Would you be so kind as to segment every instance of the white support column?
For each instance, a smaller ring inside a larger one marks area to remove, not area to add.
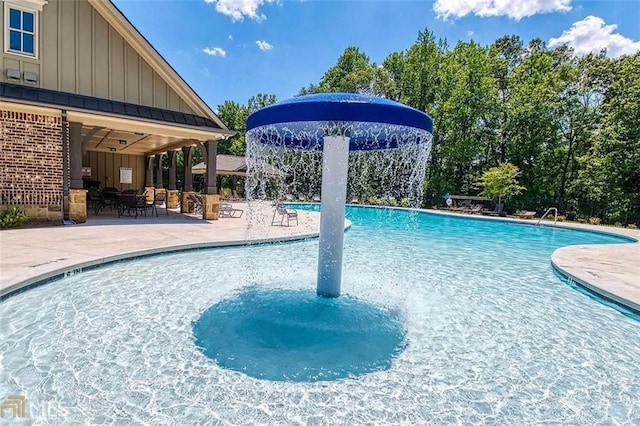
[[[336,297],[340,296],[344,234],[345,209],[349,151],[349,137],[337,136],[324,136],[321,200],[321,210],[317,286],[317,295],[323,297]]]

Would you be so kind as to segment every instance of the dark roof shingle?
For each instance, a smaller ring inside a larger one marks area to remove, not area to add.
[[[33,87],[24,86],[7,83],[0,83],[0,98],[15,100],[21,100],[56,106],[62,108],[77,108],[91,111],[117,114],[135,118],[153,119],[163,122],[218,129],[222,128],[212,120],[201,116],[157,108],[93,97]]]

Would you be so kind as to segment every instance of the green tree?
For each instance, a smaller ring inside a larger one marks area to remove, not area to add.
[[[608,160],[610,166],[609,173],[610,178],[625,196],[630,199],[640,199],[640,80],[638,76],[640,69],[640,52],[632,56],[623,57],[615,62],[613,69],[613,75],[612,84],[605,94],[602,105],[603,113],[603,127],[599,136],[598,153]]]
[[[447,50],[447,46],[445,41],[436,42],[435,35],[427,29],[419,33],[416,43],[408,49],[405,55],[406,61],[402,71],[402,93],[399,98],[408,105],[429,114],[432,118],[434,131],[432,140],[431,165],[427,170],[427,180],[425,184],[425,194],[433,194],[441,190],[445,184],[442,180],[441,170],[446,160],[440,156],[441,147],[446,141],[446,119],[443,109],[439,107],[449,95],[449,91],[442,82],[443,68],[442,64]]]
[[[299,95],[314,93],[336,92],[357,93],[372,93],[373,88],[374,70],[375,65],[370,64],[368,56],[356,47],[348,47],[338,59],[336,64],[326,71],[318,85],[310,85],[300,91]]]
[[[246,129],[246,123],[250,114],[260,109],[276,102],[276,97],[272,94],[265,94],[261,93],[251,97],[245,106],[235,102],[227,100],[223,104],[218,106],[218,115],[229,129],[238,132],[234,136],[226,140],[220,141],[218,145],[218,153],[225,154],[244,156],[246,149],[246,143],[245,139]]]
[[[373,94],[404,103],[407,91],[405,73],[405,68],[407,59],[405,53],[401,52],[393,52],[386,58],[380,66],[375,68],[374,72],[373,87]]]
[[[493,167],[485,171],[477,183],[477,186],[483,188],[481,194],[493,198],[498,197],[501,204],[503,197],[508,197],[519,194],[526,188],[518,184],[517,178],[520,172],[516,166],[510,163],[502,163],[497,167]]]
[[[561,57],[560,69],[564,86],[560,93],[558,115],[561,143],[557,150],[557,157],[559,172],[557,195],[559,200],[564,201],[567,196],[573,197],[581,195],[582,189],[574,184],[579,175],[581,180],[585,177],[586,168],[592,169],[587,163],[594,141],[594,136],[602,120],[602,114],[601,101],[609,85],[609,69],[611,61],[602,54],[596,55],[590,54],[578,59],[572,57],[569,50],[565,48],[559,48],[552,53]]]
[[[439,174],[440,179],[447,183],[445,187],[460,192],[468,193],[473,190],[474,185],[484,164],[488,162],[488,151],[495,139],[495,133],[487,130],[495,108],[496,90],[491,74],[491,66],[489,50],[474,43],[459,42],[454,49],[446,54],[440,67],[440,94],[438,100],[438,115],[442,117],[440,121],[440,143],[434,147],[440,160],[439,170],[434,170],[433,177]]]

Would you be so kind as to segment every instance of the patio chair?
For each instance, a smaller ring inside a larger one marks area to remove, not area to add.
[[[118,218],[125,214],[131,215],[132,209],[137,219],[138,214],[142,215],[143,213],[146,217],[146,201],[144,196],[133,194],[128,193],[122,195],[120,207],[118,211]]]
[[[145,207],[151,209],[152,213],[152,215],[154,211],[157,218],[158,217],[157,206],[161,206],[166,203],[166,192],[162,191],[164,192],[156,192],[153,201],[145,203]],[[165,211],[167,216],[169,215],[168,211],[165,207]]]
[[[286,226],[290,226],[290,221],[295,220],[297,226],[298,224],[298,215],[296,211],[292,209],[287,209],[284,205],[280,203],[276,203],[271,225],[277,224],[276,220],[278,216],[280,219],[279,225],[282,226],[284,225],[284,219],[286,218],[287,222]]]
[[[225,217],[230,218],[238,218],[242,217],[243,211],[242,209],[235,208],[232,204],[226,203],[221,203],[219,209],[219,217],[221,218]]]
[[[87,197],[86,199],[88,207],[92,209],[94,215],[98,215],[104,206],[104,202],[100,192],[97,188],[88,188]]]

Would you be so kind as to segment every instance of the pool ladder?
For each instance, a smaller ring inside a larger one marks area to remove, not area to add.
[[[537,221],[536,225],[539,225],[541,221],[545,219],[545,218],[549,213],[553,211],[554,213],[554,225],[556,224],[557,220],[558,213],[558,209],[555,207],[552,207],[548,208],[542,217]]]

